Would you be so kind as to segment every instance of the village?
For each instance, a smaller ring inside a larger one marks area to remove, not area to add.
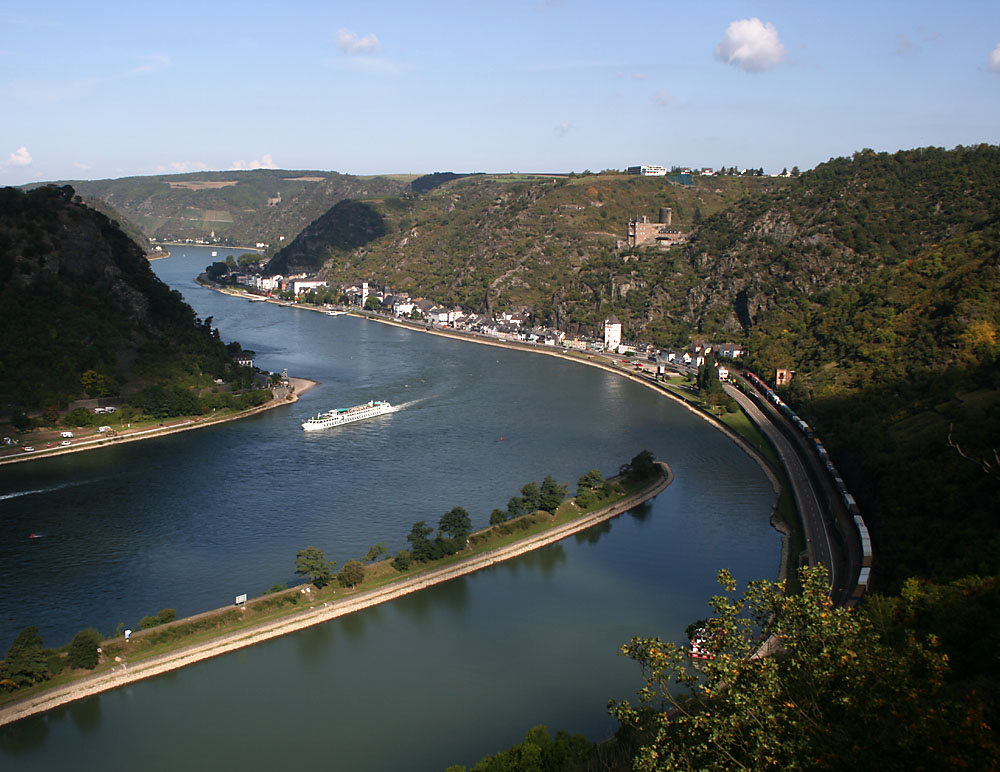
[[[729,342],[721,344],[694,339],[686,350],[659,349],[651,343],[624,339],[622,323],[613,314],[604,320],[602,336],[571,333],[556,328],[534,324],[531,315],[525,311],[503,310],[488,315],[451,308],[424,297],[417,297],[366,281],[336,285],[306,274],[266,276],[231,266],[225,273],[211,277],[215,283],[237,287],[252,300],[270,300],[285,304],[324,309],[332,315],[350,310],[369,313],[399,321],[423,324],[429,329],[443,329],[492,338],[502,342],[525,343],[574,351],[634,357],[658,365],[662,376],[664,366],[673,365],[694,368],[702,367],[713,353],[715,359],[736,360],[746,353],[742,346]],[[719,377],[728,378],[728,370],[720,365]]]

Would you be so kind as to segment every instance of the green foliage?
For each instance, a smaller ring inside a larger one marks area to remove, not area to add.
[[[145,616],[140,620],[139,625],[141,629],[147,629],[174,621],[176,617],[176,611],[171,608],[166,608],[159,611],[155,616]]]
[[[541,508],[541,492],[536,482],[529,482],[522,487],[521,491],[521,498],[525,513],[531,513],[536,511]]]
[[[365,562],[371,563],[379,560],[388,554],[386,547],[382,542],[371,547],[362,559]]]
[[[451,538],[457,541],[464,541],[472,529],[471,518],[468,512],[462,507],[454,507],[442,516],[439,522],[439,528],[440,532],[446,534]]]
[[[319,589],[330,583],[333,578],[336,565],[336,561],[328,561],[323,550],[313,546],[308,546],[296,554],[295,573],[306,578]]]
[[[0,404],[10,404],[14,414],[59,405],[84,396],[105,396],[154,381],[162,384],[224,375],[228,359],[225,348],[213,331],[199,323],[178,292],[171,290],[153,274],[142,249],[104,215],[66,196],[63,189],[47,186],[24,192],[10,188],[0,189],[0,263],[0,356],[5,376],[0,382]]]
[[[78,668],[93,669],[98,663],[99,656],[97,650],[102,640],[100,633],[94,629],[90,628],[81,631],[75,635],[69,646],[66,659],[69,667]]]
[[[832,606],[826,571],[823,566],[801,569],[801,595],[786,595],[780,583],[752,581],[743,596],[732,598],[736,586],[727,571],[718,577],[727,594],[712,598],[713,617],[706,622],[706,648],[715,656],[692,671],[684,648],[658,639],[633,638],[621,651],[641,664],[646,683],[640,694],[640,709],[626,703],[612,703],[613,713],[626,725],[638,728],[645,739],[634,763],[637,770],[675,770],[787,769],[832,770],[868,768],[876,758],[882,769],[942,769],[995,768],[1000,755],[975,703],[961,704],[944,688],[948,662],[932,636],[922,642],[910,633],[893,646],[881,638],[868,615]],[[770,648],[770,656],[751,658],[764,640]]]
[[[28,626],[20,632],[6,652],[5,658],[0,668],[0,687],[5,691],[10,691],[47,680],[49,673],[42,639],[35,626]]]
[[[399,551],[396,557],[390,562],[393,568],[400,572],[404,572],[408,570],[412,561],[412,557],[410,551],[404,549]]]
[[[540,488],[539,503],[539,509],[546,511],[550,514],[554,514],[559,506],[565,498],[567,493],[567,486],[559,483],[550,475],[547,475],[544,479]]]
[[[427,525],[424,520],[415,522],[406,540],[410,543],[412,559],[418,562],[424,562],[437,559],[443,555],[440,545],[429,538],[433,532],[433,528]]]
[[[570,735],[561,729],[553,740],[546,726],[538,725],[529,730],[526,734],[524,742],[494,755],[485,757],[472,767],[468,772],[558,772],[584,768],[584,765],[596,756],[596,750],[593,744],[582,735]],[[465,767],[451,767],[455,769],[464,771]]]
[[[341,569],[337,575],[338,582],[344,587],[355,587],[363,581],[365,577],[365,569],[364,564],[356,560],[349,560]]]
[[[489,524],[493,526],[497,525],[507,520],[508,516],[507,511],[497,508],[495,508],[491,513],[489,520]]]
[[[604,481],[603,474],[597,469],[593,469],[579,478],[577,485],[578,492],[587,489],[592,489],[601,485]]]
[[[645,480],[650,478],[657,474],[658,470],[653,454],[647,450],[642,450],[629,463],[621,466],[620,473],[631,481],[636,482]]]
[[[267,595],[281,592],[287,589],[286,585],[282,583],[275,583],[269,588],[265,590],[263,594]]]

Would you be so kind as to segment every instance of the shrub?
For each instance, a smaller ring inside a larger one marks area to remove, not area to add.
[[[80,631],[75,636],[69,646],[66,662],[72,668],[80,668],[93,669],[98,663],[99,654],[97,650],[102,638],[99,632],[91,628]]]
[[[390,562],[393,568],[400,572],[404,572],[408,570],[412,561],[411,553],[407,550],[404,549],[399,551],[398,555]]]

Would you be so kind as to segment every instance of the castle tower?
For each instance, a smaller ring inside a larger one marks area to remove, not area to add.
[[[604,345],[606,351],[616,351],[622,340],[622,326],[617,317],[613,315],[604,321]]]

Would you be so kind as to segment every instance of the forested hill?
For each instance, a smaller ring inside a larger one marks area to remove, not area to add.
[[[9,415],[27,411],[63,408],[70,399],[124,394],[150,383],[164,384],[179,379],[221,377],[231,364],[227,348],[206,324],[198,322],[191,308],[153,274],[141,248],[127,237],[112,220],[81,203],[71,187],[47,186],[27,192],[12,188],[0,189],[0,359],[0,414]]]
[[[796,178],[695,177],[693,185],[608,173],[570,176],[482,175],[447,180],[426,192],[335,206],[278,256],[271,268],[313,270],[334,281],[368,280],[470,310],[528,309],[538,322],[598,333],[611,312],[624,322],[625,338],[685,346],[693,337],[748,343],[751,366],[769,379],[777,366],[797,371],[789,398],[820,430],[872,519],[877,547],[887,559],[876,564],[876,581],[892,588],[914,573],[947,580],[970,572],[996,573],[1000,542],[991,511],[1000,511],[997,480],[949,445],[949,437],[971,459],[991,457],[1000,435],[996,337],[1000,326],[1000,148],[984,145],[950,150],[929,148],[888,153],[863,152],[830,161]],[[625,245],[628,218],[645,215],[655,220],[660,207],[671,207],[674,227],[690,234],[689,242],[666,249]],[[924,485],[913,485],[914,468],[920,468]]]
[[[611,311],[623,318],[632,333],[665,342],[682,340],[701,323],[701,311],[686,301],[696,278],[680,248],[668,253],[623,250],[630,218],[646,216],[655,222],[661,208],[671,208],[672,226],[687,233],[704,218],[742,199],[790,184],[790,180],[746,176],[695,177],[692,185],[676,184],[664,178],[605,173],[594,175],[474,175],[445,180],[423,194],[412,193],[361,202],[367,210],[363,218],[357,206],[333,209],[308,234],[308,245],[288,245],[273,262],[269,271],[310,270],[325,264],[321,276],[340,281],[366,279],[475,311],[509,308],[529,309],[537,319],[570,330],[596,330]],[[324,242],[321,231],[331,234]]]
[[[282,235],[289,241],[305,226],[343,199],[398,194],[414,179],[413,175],[361,177],[324,171],[258,169],[249,171],[198,172],[89,181],[64,181],[53,184],[70,184],[83,198],[103,201],[150,237],[160,240],[210,239],[213,235],[222,242],[236,246],[251,246],[258,242],[276,244]]]

